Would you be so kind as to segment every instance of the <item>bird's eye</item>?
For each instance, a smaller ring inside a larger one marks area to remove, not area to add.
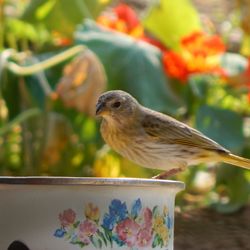
[[[121,106],[121,102],[117,101],[118,102],[114,102],[112,105],[112,108],[119,108]]]

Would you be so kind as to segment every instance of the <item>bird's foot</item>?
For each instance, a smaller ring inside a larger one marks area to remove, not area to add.
[[[152,177],[152,179],[167,179],[167,178],[177,174],[178,173],[182,172],[183,170],[183,168],[175,168],[168,171],[164,172],[163,172],[157,175]]]

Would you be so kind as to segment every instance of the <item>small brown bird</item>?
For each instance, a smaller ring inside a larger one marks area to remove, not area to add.
[[[155,178],[165,178],[184,170],[190,165],[209,162],[223,162],[250,169],[250,160],[233,154],[222,146],[207,137],[200,132],[177,120],[169,116],[149,109],[139,104],[136,99],[126,92],[119,90],[105,92],[99,98],[96,107],[96,115],[102,117],[101,130],[101,134],[108,145],[121,155],[136,163],[145,167],[166,170]]]

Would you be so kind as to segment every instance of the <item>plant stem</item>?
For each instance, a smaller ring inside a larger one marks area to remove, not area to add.
[[[52,67],[68,59],[85,50],[87,48],[86,47],[82,45],[78,45],[76,46],[71,48],[53,57],[33,65],[29,66],[21,66],[13,62],[8,62],[7,64],[7,68],[12,72],[18,75],[27,76],[27,75],[31,75],[44,70],[48,68]]]

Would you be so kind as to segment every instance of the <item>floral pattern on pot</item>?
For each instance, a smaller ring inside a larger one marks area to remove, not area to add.
[[[149,247],[167,248],[169,240],[172,236],[173,218],[170,217],[167,206],[163,206],[160,210],[160,206],[155,206],[151,209],[148,207],[143,207],[141,199],[134,200],[129,210],[126,203],[118,199],[113,199],[108,207],[108,211],[101,218],[100,210],[96,205],[89,203],[85,206],[84,213],[84,218],[78,219],[75,211],[70,208],[65,210],[59,214],[60,227],[54,231],[54,236],[58,238],[63,238],[72,244],[82,247],[92,244],[96,248],[109,247],[109,248],[126,246],[135,249],[145,249]]]

